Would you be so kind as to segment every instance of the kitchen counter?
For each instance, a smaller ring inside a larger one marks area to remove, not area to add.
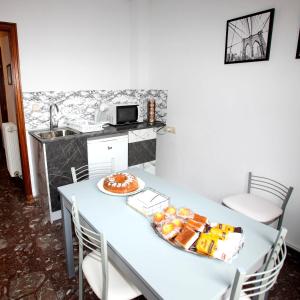
[[[39,130],[35,130],[28,132],[32,137],[32,147],[35,159],[36,159],[38,188],[43,207],[46,207],[45,211],[49,211],[51,223],[61,217],[61,206],[57,187],[72,183],[71,167],[77,168],[81,166],[88,165],[88,141],[96,139],[104,139],[121,135],[128,135],[128,166],[136,166],[141,164],[145,167],[147,164],[151,169],[151,163],[155,162],[156,158],[156,131],[166,124],[157,121],[153,126],[145,122],[141,123],[123,126],[108,126],[100,131],[83,133],[79,132],[73,135],[62,136],[43,139],[35,134],[49,131],[49,129]]]
[[[28,133],[40,142],[43,143],[50,143],[58,141],[63,141],[72,139],[85,138],[102,137],[100,136],[107,137],[115,135],[127,133],[128,131],[145,129],[152,128],[157,128],[165,126],[165,124],[161,122],[156,122],[152,125],[150,125],[146,122],[142,122],[142,123],[118,126],[113,126],[109,125],[102,130],[101,131],[89,132],[84,133],[80,132],[76,134],[72,135],[64,136],[53,138],[47,139],[43,139],[37,136],[36,133],[45,131],[49,131],[49,129],[34,130],[28,131]]]

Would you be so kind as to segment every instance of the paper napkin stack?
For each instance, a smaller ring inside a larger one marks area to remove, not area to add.
[[[144,215],[147,216],[154,214],[155,212],[160,211],[169,206],[169,197],[163,195],[156,191],[152,189],[149,188],[137,194],[128,197],[127,201],[128,205],[132,207]]]

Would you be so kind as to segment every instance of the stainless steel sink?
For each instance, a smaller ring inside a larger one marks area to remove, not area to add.
[[[35,133],[36,136],[42,139],[55,139],[60,137],[64,137],[66,136],[78,134],[79,132],[75,130],[67,128],[61,128],[50,131],[46,131],[38,132]]]

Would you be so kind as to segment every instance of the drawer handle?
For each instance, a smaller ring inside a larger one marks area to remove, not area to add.
[[[109,151],[110,150],[113,148],[110,146],[107,147]]]

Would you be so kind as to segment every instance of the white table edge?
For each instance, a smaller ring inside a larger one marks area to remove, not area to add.
[[[150,300],[158,300],[162,299],[159,294],[155,292],[151,286],[145,281],[139,275],[115,249],[107,241],[108,249],[108,256],[110,261],[126,279],[130,280],[141,292],[146,298]],[[67,271],[69,278],[73,278],[75,275],[75,271],[73,254],[73,250],[72,227],[71,202],[65,197],[62,191],[58,188],[60,194],[61,200],[62,211],[63,221],[64,237],[65,245],[65,251],[67,267]],[[81,217],[92,229],[96,231],[96,230],[82,215]]]

